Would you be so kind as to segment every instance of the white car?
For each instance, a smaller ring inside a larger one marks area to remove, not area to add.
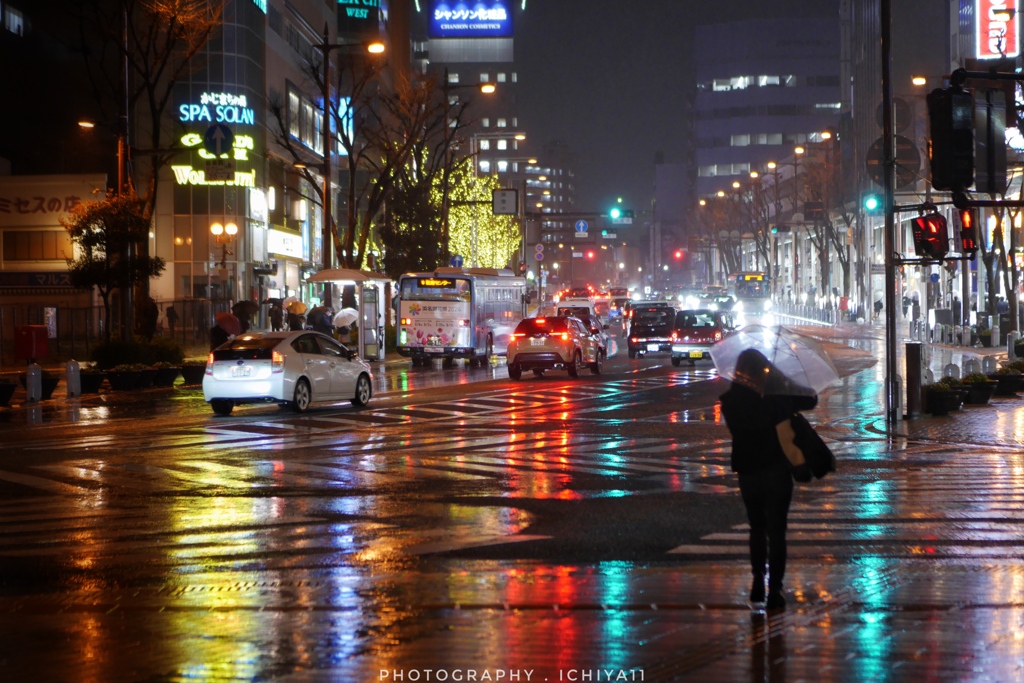
[[[353,405],[365,406],[372,396],[372,374],[370,366],[352,351],[326,335],[311,331],[292,331],[288,332],[248,333],[238,336],[209,353],[203,384],[204,397],[216,414],[228,416],[236,404],[274,402],[287,405],[297,412],[304,412],[313,401],[350,400]]]

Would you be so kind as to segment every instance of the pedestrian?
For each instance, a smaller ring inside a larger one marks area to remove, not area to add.
[[[874,320],[879,318],[884,306],[881,297],[875,301],[873,306],[874,308]]]
[[[300,331],[304,329],[304,318],[297,314],[289,312],[287,319],[288,327],[289,331]]]
[[[908,313],[908,309],[910,305],[910,299],[905,293],[902,298],[902,313],[904,318],[906,318]]]
[[[749,524],[749,544],[752,573],[751,602],[758,603],[765,600],[765,571],[767,562],[768,592],[766,606],[768,610],[783,609],[786,603],[782,587],[786,563],[786,527],[794,480],[810,481],[810,471],[793,441],[794,433],[790,419],[795,411],[815,407],[817,396],[765,395],[766,382],[779,380],[786,381],[761,353],[749,348],[739,355],[732,385],[720,398],[723,415],[732,438],[731,469],[737,472],[741,494]],[[802,463],[794,468],[790,463]]]
[[[337,337],[338,341],[342,343],[347,345],[351,343],[351,328],[348,326],[341,326],[337,328]]]
[[[283,324],[283,309],[280,303],[273,303],[269,313],[272,331],[281,331]]]
[[[226,342],[230,339],[230,335],[219,325],[214,325],[210,330],[210,350],[212,351]]]
[[[147,341],[151,341],[155,334],[159,316],[159,310],[155,300],[151,297],[147,297],[146,301],[141,305],[138,323],[139,334]]]
[[[911,315],[913,321],[917,321],[920,319],[921,313],[920,299],[918,293],[914,292],[911,299]]]
[[[176,324],[178,319],[178,315],[176,310],[173,305],[169,305],[165,311],[165,315],[169,330],[170,336],[174,337]]]

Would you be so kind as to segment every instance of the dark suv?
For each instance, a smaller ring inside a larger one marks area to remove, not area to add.
[[[650,353],[664,352],[671,353],[671,334],[674,327],[675,317],[677,309],[669,303],[646,303],[638,302],[633,304],[629,320],[628,347],[628,355],[630,359]]]

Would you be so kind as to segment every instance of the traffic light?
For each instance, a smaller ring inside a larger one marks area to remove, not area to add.
[[[975,168],[974,159],[975,148],[974,133],[974,106],[972,94],[961,88],[934,89],[927,97],[930,128],[929,153],[933,188],[937,190],[960,192],[973,185]]]
[[[960,233],[961,253],[973,259],[977,251],[977,243],[975,237],[975,212],[971,209],[960,209],[959,214],[961,225]]]
[[[586,258],[589,260],[593,260],[595,257],[595,252],[592,250],[588,250],[586,253]]]
[[[863,207],[866,212],[871,213],[880,211],[882,207],[882,198],[877,194],[872,193],[864,196],[863,201]]]
[[[679,261],[683,259],[684,255],[684,251],[682,249],[679,249],[675,250],[674,255],[675,260]]]
[[[609,217],[613,219],[619,219],[622,215],[622,210],[617,207],[612,207],[609,211]]]
[[[941,214],[933,213],[913,218],[912,229],[916,255],[928,259],[941,260],[948,253],[948,238],[947,221]]]

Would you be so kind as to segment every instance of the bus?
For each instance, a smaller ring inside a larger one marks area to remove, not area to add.
[[[766,272],[749,271],[734,273],[729,276],[728,285],[729,293],[737,303],[737,308],[748,316],[760,316],[772,308],[770,276]]]
[[[465,358],[482,365],[489,363],[492,355],[505,355],[513,331],[521,320],[527,316],[527,280],[506,269],[464,268],[439,268],[432,272],[403,274],[398,281],[396,306],[399,322],[397,333],[397,351],[402,356],[411,358],[414,365],[426,365],[434,358],[442,358],[449,367],[455,358]]]

